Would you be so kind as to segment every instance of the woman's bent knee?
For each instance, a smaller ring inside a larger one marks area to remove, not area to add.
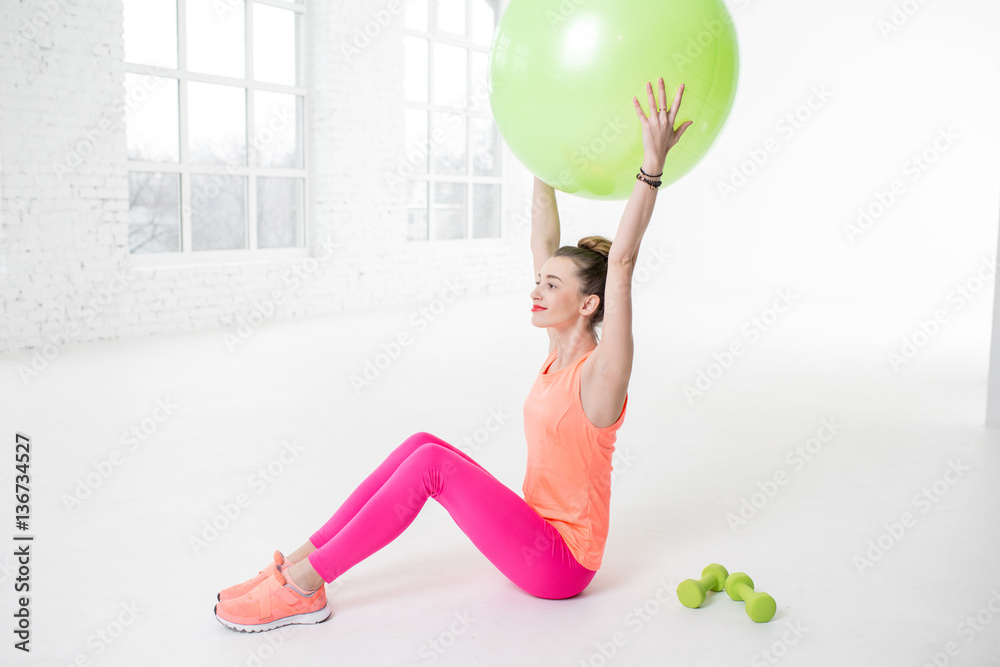
[[[417,446],[429,443],[440,444],[444,442],[441,439],[431,433],[425,432],[418,432],[411,435],[405,442]]]

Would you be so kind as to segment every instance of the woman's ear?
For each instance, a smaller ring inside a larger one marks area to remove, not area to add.
[[[589,316],[595,313],[600,302],[600,297],[596,295],[589,295],[584,301],[580,311],[582,315]]]

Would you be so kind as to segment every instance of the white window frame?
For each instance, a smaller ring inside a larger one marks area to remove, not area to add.
[[[180,175],[181,250],[168,252],[128,253],[133,266],[155,266],[273,260],[308,256],[308,174],[309,154],[306,128],[307,88],[302,82],[307,81],[305,27],[307,19],[306,1],[296,2],[281,0],[217,0],[221,3],[239,3],[244,5],[244,78],[237,78],[192,72],[187,69],[186,28],[186,0],[177,0],[177,68],[155,67],[124,62],[124,72],[176,79],[178,84],[179,160],[175,162],[127,160],[128,172],[176,173]],[[246,94],[247,165],[192,164],[188,158],[188,130],[187,85],[190,81],[241,87]],[[245,223],[247,227],[247,248],[226,250],[194,251],[191,244],[191,174],[202,175],[238,176],[246,178]],[[302,100],[298,113],[302,150],[302,167],[258,167],[250,159],[253,142],[255,104],[253,95],[256,90],[293,94]],[[297,85],[284,85],[253,80],[253,8],[255,4],[271,6],[296,12],[296,37]],[[296,234],[297,246],[289,248],[257,248],[257,177],[301,178],[303,199]]]
[[[484,97],[474,111],[468,111],[468,102],[475,94],[478,82],[471,67],[466,66],[466,99],[462,108],[431,103],[431,94],[434,84],[434,44],[438,43],[466,48],[470,54],[476,51],[488,57],[491,48],[473,40],[471,1],[466,0],[466,28],[464,36],[436,30],[437,4],[435,0],[428,0],[428,27],[426,31],[406,27],[405,36],[425,39],[428,43],[427,77],[428,93],[428,102],[404,101],[405,109],[423,110],[428,113],[428,142],[432,133],[432,116],[433,112],[459,114],[466,119],[466,175],[433,174],[433,146],[428,154],[427,174],[411,174],[406,181],[427,183],[427,202],[428,238],[423,240],[405,240],[409,243],[433,243],[468,241],[483,242],[493,241],[503,238],[503,179],[502,140],[495,126],[496,142],[495,158],[497,167],[495,176],[479,176],[473,174],[474,151],[471,142],[471,118],[487,119],[493,121],[488,99]],[[465,237],[457,239],[435,239],[431,237],[433,217],[434,185],[440,182],[446,182],[466,184],[466,214]],[[476,184],[498,185],[497,204],[497,236],[473,238],[474,224],[473,191]],[[498,0],[494,25],[498,21],[505,3]],[[409,190],[407,196],[407,217],[409,210]]]

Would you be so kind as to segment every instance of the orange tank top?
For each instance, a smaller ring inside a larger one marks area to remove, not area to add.
[[[583,411],[580,389],[582,365],[590,353],[585,354],[572,365],[553,373],[547,372],[556,359],[555,350],[545,361],[524,403],[524,426],[527,445],[527,465],[523,488],[525,501],[559,531],[576,559],[587,569],[597,570],[601,564],[609,526],[610,481],[616,433],[623,422],[627,400],[617,421],[609,427],[599,428],[593,425]]]

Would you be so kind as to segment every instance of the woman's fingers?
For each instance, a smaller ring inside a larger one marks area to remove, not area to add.
[[[637,115],[642,122],[644,128],[648,127],[658,134],[665,131],[663,138],[670,146],[676,143],[693,121],[686,121],[679,127],[675,129],[674,125],[682,99],[685,85],[681,84],[678,88],[672,106],[666,107],[666,89],[663,77],[658,79],[659,105],[651,82],[647,82],[647,94],[650,112],[648,118],[637,98],[633,96],[633,102]],[[666,125],[661,119],[659,112],[666,112]]]
[[[674,122],[682,100],[683,91],[685,86],[681,84],[678,89],[668,115],[668,120],[672,127]]]
[[[651,83],[647,81],[647,91],[649,106],[650,111],[649,114],[651,118],[658,114],[658,108]]]
[[[639,102],[638,101],[637,97],[633,97],[634,105],[637,115],[641,121],[646,121],[647,119],[643,111]]]

